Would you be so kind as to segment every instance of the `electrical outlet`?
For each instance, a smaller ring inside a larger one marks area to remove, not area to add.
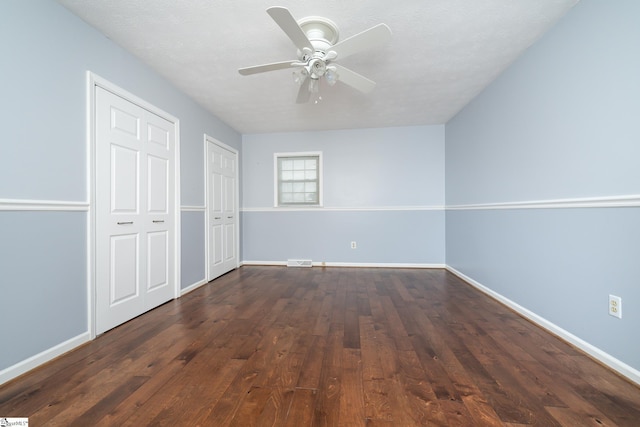
[[[609,313],[610,315],[615,317],[620,318],[622,317],[622,308],[621,297],[620,297],[613,295],[609,295]]]
[[[351,249],[356,249],[357,247],[357,243],[354,241],[352,241],[351,244]]]

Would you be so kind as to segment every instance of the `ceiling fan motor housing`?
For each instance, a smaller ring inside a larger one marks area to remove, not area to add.
[[[315,49],[320,51],[325,52],[339,40],[339,30],[336,24],[327,18],[315,16],[311,16],[298,20],[297,22]]]

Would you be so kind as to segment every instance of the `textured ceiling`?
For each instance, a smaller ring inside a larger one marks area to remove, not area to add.
[[[57,0],[63,5],[118,44],[145,62],[205,108],[241,133],[252,133],[441,124],[450,119],[574,5],[578,0],[352,0],[280,0],[276,3],[257,0]],[[322,103],[295,104],[297,89],[289,69],[241,77],[237,70],[242,67],[296,59],[296,48],[266,12],[267,7],[286,6],[297,20],[307,16],[323,16],[338,24],[341,40],[383,22],[391,28],[393,35],[389,43],[376,49],[351,56],[337,62],[375,81],[377,85],[372,93],[364,95],[343,84],[321,87]]]

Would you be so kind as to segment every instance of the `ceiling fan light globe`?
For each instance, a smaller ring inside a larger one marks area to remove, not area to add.
[[[319,92],[319,88],[318,79],[316,78],[311,78],[309,82],[309,92],[316,94]]]
[[[308,75],[308,71],[304,68],[302,68],[292,73],[294,82],[299,85],[302,85],[306,79]]]
[[[335,69],[335,67],[327,67],[327,69],[324,75],[327,82],[330,86],[334,86],[336,83],[339,77]]]

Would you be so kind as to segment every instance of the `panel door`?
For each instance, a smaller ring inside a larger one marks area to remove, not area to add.
[[[175,137],[173,124],[150,112],[104,89],[97,87],[95,111],[96,209],[96,333],[101,333],[129,320],[173,298],[175,294],[173,257],[175,212],[173,200],[174,182],[173,178]]]
[[[237,202],[236,198],[237,190],[237,154],[209,140],[207,146],[208,194],[207,203],[208,207],[207,212],[208,216],[209,232],[208,240],[209,244],[208,275],[209,281],[237,267]]]
[[[175,225],[174,168],[175,160],[175,129],[174,124],[150,112],[145,111],[146,125],[147,130],[145,144],[147,182],[145,188],[146,211],[144,221],[147,243],[145,289],[145,310],[152,309],[175,297],[174,269]]]

